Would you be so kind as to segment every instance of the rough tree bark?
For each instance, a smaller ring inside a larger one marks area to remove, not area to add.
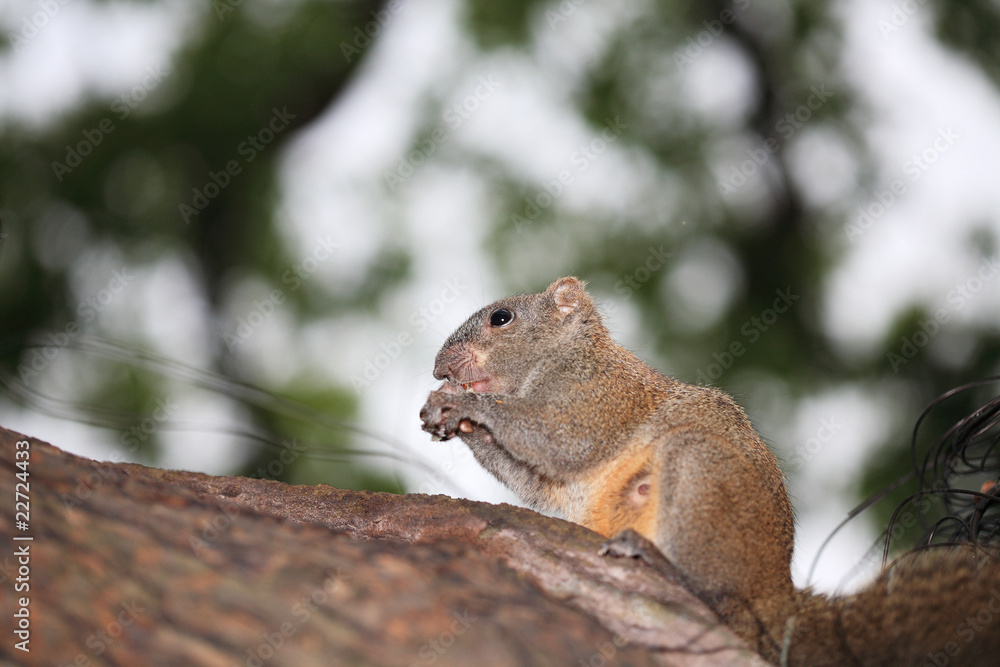
[[[763,664],[695,598],[639,561],[598,557],[602,538],[584,528],[520,508],[431,496],[342,491],[328,486],[306,487],[238,477],[221,477],[86,460],[26,436],[0,429],[0,614],[5,620],[0,654],[15,664],[42,665],[431,665],[700,665]],[[30,511],[27,530],[16,524],[15,487],[25,467],[29,473]],[[23,599],[28,599],[29,653],[18,649],[17,630]]]

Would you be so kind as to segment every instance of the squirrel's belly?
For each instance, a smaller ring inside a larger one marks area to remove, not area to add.
[[[626,529],[632,529],[651,541],[655,539],[656,514],[660,495],[659,482],[652,473],[652,447],[644,447],[637,451],[632,451],[601,466],[587,477],[584,481],[590,492],[585,495],[590,501],[584,510],[580,522],[584,526],[607,537],[612,537]]]

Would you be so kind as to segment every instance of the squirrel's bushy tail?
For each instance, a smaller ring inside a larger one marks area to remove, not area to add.
[[[800,590],[795,612],[788,619],[780,664],[810,666],[833,665],[912,665],[929,667],[995,665],[1000,664],[1000,552],[976,547],[937,548],[910,554],[859,593],[833,599]]]

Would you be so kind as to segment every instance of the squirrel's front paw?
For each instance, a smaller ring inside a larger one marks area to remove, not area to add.
[[[423,430],[431,434],[434,440],[448,440],[455,436],[458,431],[469,433],[474,429],[467,417],[463,417],[460,404],[463,394],[447,388],[431,391],[427,401],[420,412]]]

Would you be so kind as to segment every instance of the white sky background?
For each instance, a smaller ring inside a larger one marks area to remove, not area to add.
[[[413,278],[383,303],[379,321],[334,317],[298,329],[280,314],[241,348],[263,382],[285,380],[297,369],[309,369],[332,382],[358,375],[403,336],[411,341],[362,393],[361,424],[393,437],[449,480],[446,485],[413,468],[400,469],[414,490],[455,494],[455,486],[474,499],[514,501],[513,496],[477,466],[460,443],[433,443],[418,429],[417,411],[435,382],[430,374],[434,355],[446,335],[472,312],[502,294],[504,282],[480,250],[487,224],[497,213],[484,179],[448,158],[463,152],[482,153],[539,184],[568,166],[568,154],[595,134],[574,112],[569,96],[588,59],[598,56],[613,25],[631,20],[617,8],[592,0],[552,31],[541,20],[530,52],[480,54],[461,29],[455,0],[414,0],[389,21],[337,105],[295,137],[282,158],[282,214],[290,246],[309,256],[320,237],[332,239],[344,252],[319,266],[314,279],[329,289],[349,289],[380,246],[388,240],[413,249]],[[878,22],[891,20],[891,0],[852,0],[843,4],[845,75],[874,113],[866,134],[879,165],[877,189],[904,178],[907,191],[850,244],[842,228],[828,229],[830,241],[847,247],[843,262],[829,275],[822,324],[846,356],[870,354],[897,312],[915,302],[948,308],[955,321],[997,322],[1000,280],[988,281],[960,308],[947,300],[950,291],[970,280],[980,264],[967,240],[974,224],[1000,230],[1000,189],[996,184],[995,156],[1000,154],[1000,101],[990,83],[959,57],[942,50],[930,34],[927,6],[885,36]],[[22,52],[0,57],[0,121],[43,129],[90,95],[110,100],[137,84],[149,66],[167,63],[206,6],[179,1],[168,5],[73,1],[51,18]],[[834,389],[803,401],[792,424],[768,422],[769,405],[763,400],[753,416],[763,434],[789,459],[810,438],[821,445],[798,466],[790,484],[798,510],[797,577],[799,584],[819,544],[850,507],[837,495],[857,477],[866,453],[892,418],[911,423],[915,415],[897,414],[882,385],[866,395]],[[186,272],[184,258],[174,257],[140,275],[131,294],[106,315],[114,321],[137,324],[161,339],[164,351],[195,364],[208,355],[198,340],[205,332],[204,306]],[[672,188],[641,155],[613,145],[560,199],[561,210],[602,211],[612,220],[626,207],[650,212],[650,220],[670,216]],[[787,149],[812,205],[829,204],[850,168],[822,132],[801,132]],[[442,113],[437,123],[446,133],[426,162],[400,184],[392,198],[384,197],[384,174],[411,150],[418,131],[416,110],[429,102],[470,110],[464,118]],[[80,442],[79,452],[99,459],[112,456],[84,426],[24,412],[3,416],[4,425],[62,444]],[[203,461],[194,461],[190,434],[181,435],[163,465],[216,472],[229,471],[239,457],[238,446],[224,436],[199,438]],[[833,590],[875,537],[858,524],[826,552],[816,579],[820,589]],[[687,82],[706,115],[732,108],[740,77],[723,95],[711,93],[729,46],[720,40]],[[239,407],[219,397],[204,396],[176,408],[185,420],[220,425],[238,423]],[[909,179],[906,162],[930,147],[946,127],[959,137],[915,180]],[[555,247],[540,249],[532,281],[572,271],[572,258]],[[945,329],[923,353],[959,360],[964,355],[961,337]],[[16,30],[38,5],[20,0],[0,6],[3,29]],[[626,345],[642,339],[626,302],[610,321]],[[172,302],[170,322],[163,319],[148,303]],[[234,295],[233,318],[254,291]],[[767,387],[776,404],[795,400]]]

